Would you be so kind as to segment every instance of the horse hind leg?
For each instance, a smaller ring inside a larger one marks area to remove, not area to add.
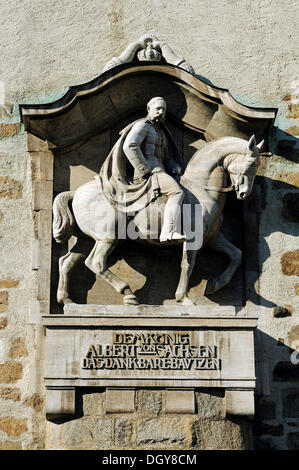
[[[215,238],[208,244],[214,250],[221,253],[228,255],[230,262],[229,264],[222,274],[217,277],[218,278],[208,280],[205,290],[204,295],[209,295],[219,290],[225,286],[230,282],[241,262],[242,256],[242,252],[235,246],[231,242],[227,240],[220,231]]]
[[[74,303],[70,297],[69,290],[69,283],[71,274],[79,261],[83,261],[87,256],[82,253],[77,253],[70,251],[59,259],[59,279],[57,291],[57,302],[63,305],[69,303]]]
[[[97,275],[101,276],[107,283],[114,287],[116,291],[124,295],[123,301],[125,305],[126,304],[139,305],[138,301],[136,297],[133,293],[128,284],[113,273],[107,268],[107,259],[109,255],[115,248],[117,244],[117,240],[97,240],[91,252],[85,262],[86,266]]]

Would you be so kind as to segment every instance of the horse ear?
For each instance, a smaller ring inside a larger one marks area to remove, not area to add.
[[[259,148],[260,152],[262,148],[264,143],[264,139],[258,144],[257,143],[257,147]]]
[[[253,150],[253,149],[256,145],[256,141],[254,133],[249,140],[248,145],[249,150]]]

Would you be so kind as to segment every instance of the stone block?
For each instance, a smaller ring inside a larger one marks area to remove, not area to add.
[[[56,448],[60,448],[72,450],[92,450],[112,447],[112,421],[108,419],[94,418],[89,418],[87,419],[79,419],[66,422],[61,425],[60,438],[59,442]]]
[[[0,330],[6,328],[8,323],[8,322],[6,317],[2,318],[0,318]]]
[[[295,283],[294,286],[295,291],[296,295],[299,295],[299,283]]]
[[[254,395],[253,390],[247,391],[249,390],[226,390],[225,394],[226,408],[226,414],[229,416],[243,416],[252,419],[254,416]]]
[[[187,427],[188,422],[183,418],[174,418],[168,417],[166,418],[160,418],[143,420],[137,423],[137,445],[161,444],[165,445],[174,444],[181,446],[183,445],[187,436]]]
[[[298,389],[289,389],[283,391],[283,416],[289,418],[299,418],[299,393]]]
[[[19,281],[17,280],[4,280],[0,281],[0,288],[13,288],[18,286],[19,285]]]
[[[99,391],[95,393],[84,393],[82,397],[83,405],[83,410],[84,416],[91,416],[89,415],[97,416],[101,415],[100,416],[105,414],[105,394],[104,390],[100,392],[100,388]]]
[[[299,250],[295,250],[295,251],[284,253],[282,257],[281,258],[281,265],[282,271],[284,275],[293,276],[298,276],[299,274]]]
[[[190,390],[172,389],[167,389],[165,397],[165,413],[195,413],[195,404],[194,389]]]
[[[142,415],[153,415],[160,413],[162,409],[163,391],[159,390],[149,389],[141,389],[136,391],[136,396],[137,412]]]
[[[22,364],[15,362],[3,362],[5,363],[0,363],[0,383],[13,383],[17,381],[22,378],[23,371]]]
[[[4,291],[0,292],[0,313],[3,313],[7,311],[8,305],[8,293],[7,291]]]
[[[225,406],[224,393],[220,388],[219,390],[215,389],[209,389],[205,390],[200,390],[195,393],[197,413],[199,417],[205,418],[209,418],[220,419],[225,417]]]
[[[11,135],[16,135],[19,133],[20,129],[20,124],[18,123],[2,123],[0,129],[0,134],[2,137],[13,136]]]
[[[35,411],[40,411],[43,409],[44,405],[44,398],[42,397],[38,394],[35,394],[29,397],[24,401],[24,405],[28,407],[32,407]]]
[[[106,388],[106,413],[131,413],[135,411],[135,389],[114,389]]]
[[[20,442],[14,441],[0,441],[0,450],[22,450],[22,447]]]
[[[227,419],[221,420],[200,419],[193,422],[192,433],[192,446],[195,448],[205,450],[252,450],[252,429],[251,422],[246,420],[232,421]]]
[[[114,444],[117,448],[120,447],[130,448],[130,447],[132,440],[132,429],[133,427],[132,422],[125,418],[116,418],[114,424]]]
[[[0,430],[5,432],[8,436],[12,437],[16,437],[19,436],[28,430],[27,425],[27,420],[25,419],[19,419],[15,418],[12,416],[7,416],[5,417],[0,417]]]
[[[19,358],[28,356],[28,354],[25,343],[25,339],[23,338],[16,338],[12,340],[9,353],[9,358],[16,359],[14,358]]]
[[[53,419],[58,418],[65,415],[75,415],[75,389],[71,387],[62,389],[55,387],[47,390],[46,399],[46,413],[48,419]]]
[[[23,186],[21,182],[11,178],[4,176],[0,176],[0,197],[7,197],[13,199],[17,199],[22,197],[22,194]]]
[[[15,401],[20,401],[21,395],[20,389],[16,388],[0,388],[0,399],[3,399]]]

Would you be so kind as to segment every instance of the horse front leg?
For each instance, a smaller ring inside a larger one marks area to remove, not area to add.
[[[123,300],[124,304],[138,305],[139,303],[136,297],[133,293],[128,284],[113,273],[107,268],[107,259],[109,255],[115,248],[118,242],[117,240],[111,240],[97,240],[91,252],[85,262],[85,265],[92,271],[96,274],[100,276],[117,291],[122,294],[124,294]]]
[[[195,303],[189,299],[188,295],[189,285],[189,280],[193,270],[195,263],[198,250],[187,250],[187,242],[184,242],[181,266],[181,273],[179,283],[176,292],[175,296],[177,301],[182,303],[184,305],[195,305]]]
[[[210,241],[209,244],[210,248],[218,252],[228,255],[230,262],[224,272],[216,278],[208,280],[205,290],[204,295],[209,295],[219,290],[229,283],[234,275],[238,267],[240,266],[242,257],[242,252],[228,240],[224,236],[220,231],[215,238]]]

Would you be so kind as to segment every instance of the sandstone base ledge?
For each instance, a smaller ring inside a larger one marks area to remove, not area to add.
[[[258,318],[233,313],[232,307],[212,309],[199,307],[173,306],[111,306],[70,304],[65,306],[63,315],[47,315],[42,317],[46,332],[45,383],[47,391],[47,415],[49,419],[69,415],[75,415],[75,392],[78,387],[101,387],[106,389],[106,413],[133,413],[135,408],[135,393],[137,388],[162,388],[166,390],[166,413],[195,413],[195,390],[202,388],[221,388],[225,390],[227,414],[252,417],[254,413],[255,370],[254,365],[254,333]]]

